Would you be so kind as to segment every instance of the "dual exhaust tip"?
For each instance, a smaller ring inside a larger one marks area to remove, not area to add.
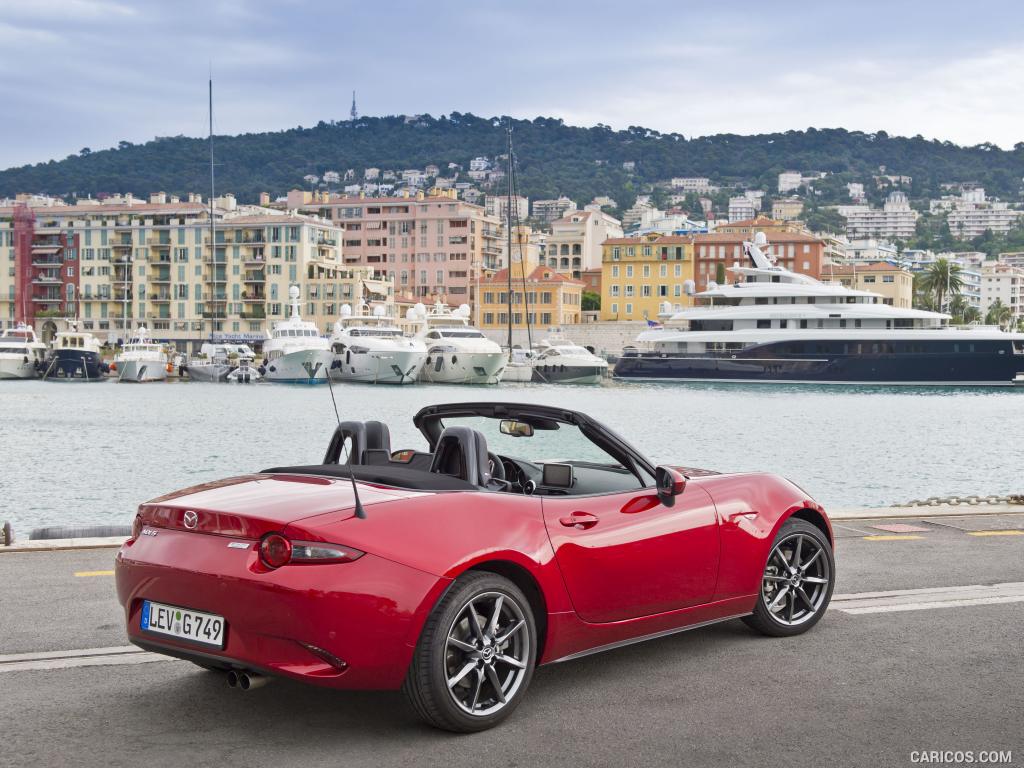
[[[264,686],[269,682],[269,678],[259,674],[242,670],[232,670],[227,673],[227,683],[229,688],[236,688],[243,691],[247,691]]]

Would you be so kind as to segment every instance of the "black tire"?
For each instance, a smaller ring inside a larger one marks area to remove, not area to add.
[[[763,570],[756,604],[753,614],[742,619],[747,625],[765,635],[776,637],[789,637],[804,633],[821,620],[830,602],[835,582],[835,563],[832,548],[824,534],[815,526],[800,519],[790,519],[781,527],[774,540]],[[790,567],[787,572],[786,565],[796,555],[801,563],[811,560],[803,569]],[[808,542],[809,555],[803,546]]]
[[[477,732],[493,727],[509,716],[523,698],[531,681],[536,661],[537,638],[535,619],[527,598],[513,582],[494,573],[470,571],[460,576],[438,602],[428,618],[417,644],[402,690],[413,710],[426,722],[440,729],[456,732]],[[483,627],[477,620],[479,642],[474,640],[469,618],[470,602],[480,601],[482,607],[497,605],[496,596],[502,597],[497,612],[499,621],[495,632],[491,632],[491,623],[485,615]],[[454,636],[460,634],[481,649],[470,653],[451,646],[449,632]],[[462,674],[459,684],[449,687],[448,681],[453,669]],[[488,661],[473,655],[484,652],[484,642],[490,650]],[[456,701],[463,689],[471,706]],[[505,626],[499,626],[504,610],[509,615]],[[502,683],[502,693],[489,681],[493,679]],[[510,666],[509,657],[524,666]],[[506,631],[510,639],[499,640]]]

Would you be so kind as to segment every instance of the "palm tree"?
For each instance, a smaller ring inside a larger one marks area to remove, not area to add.
[[[998,325],[1001,327],[1008,325],[1013,318],[1012,308],[1002,303],[1001,299],[997,299],[990,307],[986,315],[986,323],[990,325]]]
[[[982,317],[980,309],[973,305],[966,305],[962,318],[963,324],[969,324],[981,321]]]
[[[919,285],[921,289],[935,295],[937,309],[942,312],[944,305],[944,299],[948,296],[960,294],[965,282],[961,276],[962,267],[948,259],[940,258],[926,268],[919,278]]]

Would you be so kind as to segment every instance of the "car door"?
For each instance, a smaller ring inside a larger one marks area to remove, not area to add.
[[[579,616],[588,623],[612,622],[669,611],[709,602],[714,594],[718,573],[720,546],[717,515],[711,496],[697,484],[688,484],[670,508],[661,503],[653,488],[596,496],[543,496],[543,508],[546,527],[570,597]]]

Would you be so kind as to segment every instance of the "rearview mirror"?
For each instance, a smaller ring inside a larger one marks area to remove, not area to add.
[[[657,466],[655,475],[658,497],[662,504],[671,508],[675,502],[675,497],[683,493],[686,483],[685,477],[675,469],[667,466]]]
[[[529,437],[534,435],[534,429],[532,425],[524,422],[520,422],[513,420],[502,420],[500,423],[500,433],[515,437]]]

